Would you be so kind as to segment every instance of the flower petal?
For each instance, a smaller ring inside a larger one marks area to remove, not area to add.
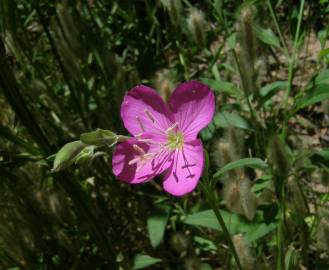
[[[121,180],[127,182],[131,184],[136,184],[144,182],[149,180],[153,178],[161,173],[171,165],[168,161],[170,153],[164,150],[160,147],[160,143],[148,143],[146,138],[140,140],[135,138],[130,138],[117,146],[113,154],[112,161],[112,165],[113,173]],[[140,153],[144,151],[144,154]]]
[[[192,140],[196,138],[200,130],[208,125],[212,119],[215,111],[215,98],[213,93],[211,89],[206,85],[200,82],[196,81],[190,81],[181,84],[176,88],[171,97],[169,103],[171,110],[174,114],[176,120],[179,124],[179,128],[183,131],[185,139]]]
[[[121,106],[121,117],[127,130],[133,135],[140,134],[144,132],[151,132],[155,134],[163,134],[166,129],[173,124],[174,118],[167,105],[162,99],[156,91],[149,87],[143,85],[139,85],[130,90],[125,97]]]
[[[173,158],[172,166],[167,172],[164,178],[163,186],[166,191],[175,196],[182,196],[194,190],[201,176],[204,166],[204,157],[203,148],[201,140],[197,139],[187,143],[186,142],[182,150],[177,150],[175,155]]]

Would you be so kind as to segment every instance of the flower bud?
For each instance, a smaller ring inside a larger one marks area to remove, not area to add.
[[[52,171],[52,172],[56,172],[64,169],[68,167],[74,163],[76,159],[80,152],[84,149],[86,145],[80,141],[75,141],[68,143],[62,147],[56,155],[53,166]]]
[[[80,140],[84,143],[88,145],[102,146],[106,145],[110,147],[114,145],[118,142],[119,136],[113,132],[109,130],[98,129],[95,131],[81,134],[80,136]]]

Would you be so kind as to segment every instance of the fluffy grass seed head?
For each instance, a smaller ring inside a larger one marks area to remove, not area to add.
[[[203,47],[205,46],[206,38],[206,34],[207,24],[205,18],[205,16],[203,12],[195,8],[191,8],[188,15],[187,22],[188,32],[190,36],[191,36],[193,40],[199,47]]]
[[[233,236],[233,242],[235,247],[243,269],[247,270],[251,270],[255,269],[255,260],[251,249],[249,245],[242,234],[238,234]]]

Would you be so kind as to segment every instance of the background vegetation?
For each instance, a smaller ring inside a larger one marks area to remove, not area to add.
[[[234,269],[238,267],[213,211],[219,208],[233,241],[242,269],[329,269],[329,215],[328,204],[329,164],[328,103],[329,93],[328,0],[303,1],[285,1],[255,0],[251,1],[209,0],[203,1],[181,0],[110,0],[45,1],[41,0],[0,0],[0,7],[0,225],[0,269],[142,269]],[[209,154],[208,169],[196,192],[183,198],[174,198],[162,192],[161,178],[144,185],[132,186],[118,182],[111,172],[111,147],[89,145],[78,155],[69,156],[75,164],[59,172],[52,172],[54,154],[66,143],[79,140],[80,134],[101,128],[126,135],[118,112],[124,93],[137,84],[144,83],[156,88],[165,99],[178,83],[190,79],[196,79],[208,84],[217,94],[217,111],[213,121],[200,135]]]

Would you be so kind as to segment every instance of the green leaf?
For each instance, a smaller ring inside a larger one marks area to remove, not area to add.
[[[288,82],[286,81],[278,81],[268,84],[260,89],[259,93],[261,98],[261,102],[264,103],[276,94],[279,90],[286,89],[288,86]]]
[[[329,168],[329,148],[328,148],[321,150],[310,157],[311,162],[315,165],[319,167],[328,168]]]
[[[213,269],[210,265],[206,263],[202,263],[201,265],[201,269],[199,270],[213,270]]]
[[[325,57],[329,54],[329,48],[328,48],[321,50],[319,54],[318,59],[320,60]]]
[[[243,129],[250,129],[250,126],[247,120],[241,116],[235,113],[231,113],[226,111],[224,111],[216,114],[213,121],[216,127],[227,128],[225,127],[234,126]]]
[[[162,261],[161,259],[149,256],[150,255],[142,254],[137,254],[134,259],[134,265],[133,269],[141,269],[155,264]]]
[[[235,49],[237,41],[236,43],[236,34],[235,32],[233,33],[229,36],[227,40],[229,48],[232,50]]]
[[[217,179],[218,178],[222,175],[228,171],[239,168],[243,167],[258,168],[262,168],[260,169],[266,168],[269,166],[262,160],[258,158],[245,158],[243,159],[237,160],[229,163],[227,164],[218,171],[213,175],[213,178]]]
[[[213,137],[216,130],[216,128],[213,122],[211,122],[208,126],[203,129],[202,130],[200,135],[201,135],[202,140],[206,141],[212,139],[212,137]]]
[[[317,37],[318,35],[319,42],[320,40],[321,48],[323,48],[324,47],[327,39],[328,33],[327,34],[327,29],[323,29],[319,31]]]
[[[157,206],[155,210],[148,219],[147,222],[148,233],[149,235],[152,247],[157,247],[161,242],[163,238],[166,226],[168,221],[170,209],[168,206]]]
[[[262,220],[257,222],[250,222],[236,214],[232,213],[222,210],[220,210],[221,214],[228,229],[231,235],[239,233],[244,233],[246,241],[252,242],[258,240],[272,231],[276,228],[276,223],[271,223],[267,225]],[[211,210],[206,210],[194,214],[188,215],[184,223],[195,226],[201,226],[203,227],[221,231],[221,229],[217,219],[213,211]]]
[[[59,171],[68,167],[74,163],[76,158],[85,147],[86,145],[80,141],[75,141],[68,143],[62,147],[56,155],[53,166],[52,172],[54,172]]]
[[[10,129],[0,124],[0,136],[5,138],[6,139],[23,148],[30,153],[34,155],[38,155],[41,154],[39,150],[33,146],[33,144],[26,142],[13,133]]]
[[[310,86],[311,84],[311,89],[314,85],[323,84],[329,84],[329,69],[326,69],[322,71],[311,81]]]
[[[223,0],[215,0],[213,4],[215,9],[219,15],[222,15],[223,7]]]
[[[254,26],[254,30],[257,37],[259,39],[264,43],[276,47],[280,48],[280,42],[278,38],[271,29],[265,29],[258,26]]]
[[[241,96],[241,92],[239,88],[234,84],[229,82],[221,81],[223,80],[215,80],[204,78],[200,80],[208,85],[212,89],[216,92],[219,93],[226,93],[233,96]]]
[[[296,101],[295,107],[295,111],[297,111],[303,108],[322,101],[329,99],[329,84],[317,84],[312,88],[308,90],[305,96]]]
[[[209,252],[218,250],[217,249],[217,246],[215,245],[213,241],[197,236],[196,235],[193,239],[199,248],[203,251]]]
[[[190,225],[199,226],[200,226],[216,230],[221,230],[217,219],[213,211],[211,210],[206,210],[194,214],[188,215],[184,222],[185,223]]]
[[[299,259],[298,253],[295,248],[291,245],[287,248],[285,256],[285,269],[290,270],[296,269],[298,265]]]
[[[274,223],[267,224],[265,223],[258,223],[257,226],[254,226],[253,229],[247,232],[246,233],[245,239],[251,243],[265,236],[276,228],[276,224]]]

